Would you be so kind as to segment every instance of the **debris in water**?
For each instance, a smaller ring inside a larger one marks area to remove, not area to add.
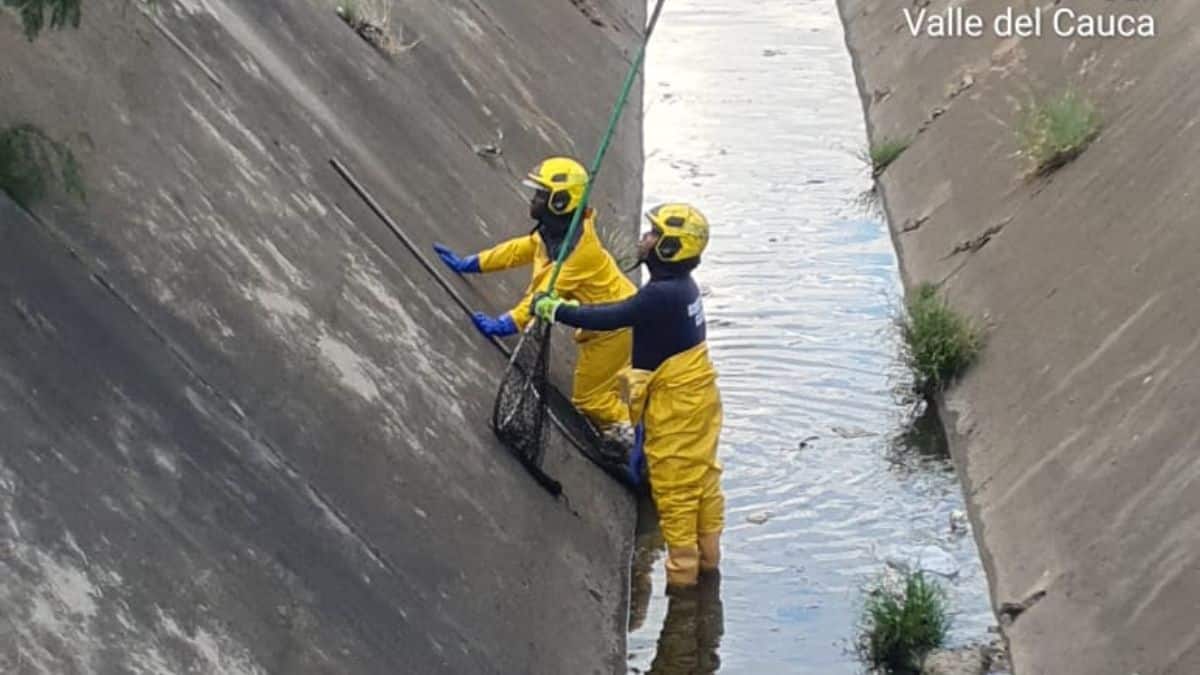
[[[960,536],[966,533],[969,529],[968,517],[965,511],[961,510],[953,510],[949,517],[950,530],[951,534]]]
[[[768,58],[776,56],[785,55],[787,52],[783,50],[773,49],[764,49],[762,53],[763,56]]]
[[[851,439],[875,436],[879,434],[871,432],[858,427],[848,428],[838,426],[834,426],[831,430],[843,438],[847,439]]]
[[[819,439],[819,436],[814,435],[805,438],[799,442],[797,446],[797,450],[801,450],[805,449],[809,447],[811,443]]]
[[[770,518],[772,514],[768,511],[762,511],[750,515],[746,517],[746,521],[755,525],[761,525],[767,522]]]

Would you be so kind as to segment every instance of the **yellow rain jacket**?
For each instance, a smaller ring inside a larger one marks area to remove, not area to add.
[[[698,541],[719,534],[724,527],[724,498],[720,486],[721,464],[716,456],[723,415],[716,374],[709,357],[707,343],[702,343],[664,361],[655,371],[631,370],[626,374],[631,420],[644,423],[644,446],[653,496],[660,518],[660,525],[671,558],[679,559],[683,550],[696,551]],[[668,572],[670,577],[672,563],[669,559]],[[699,553],[704,554],[703,540]]]
[[[572,400],[576,407],[599,426],[629,422],[628,410],[621,400],[619,373],[629,367],[632,347],[630,329],[610,332],[576,331],[575,339],[580,348],[574,376]],[[621,272],[616,262],[601,243],[595,229],[595,212],[589,208],[581,222],[582,232],[576,245],[566,258],[556,284],[556,290],[561,297],[585,304],[603,304],[621,301],[635,294],[637,289]],[[518,328],[523,330],[531,320],[530,304],[534,295],[547,290],[554,264],[539,234],[533,233],[504,242],[479,254],[480,271],[486,273],[532,264],[531,281],[523,297],[509,312]]]

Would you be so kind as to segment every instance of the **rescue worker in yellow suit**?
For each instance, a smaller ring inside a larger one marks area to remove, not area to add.
[[[530,215],[537,223],[529,235],[514,238],[464,259],[439,243],[433,247],[445,264],[458,273],[489,273],[532,264],[531,280],[522,300],[508,312],[496,318],[477,312],[472,319],[484,337],[504,337],[522,331],[532,319],[531,300],[535,294],[546,290],[561,246],[569,250],[556,283],[557,295],[586,303],[614,303],[633,296],[636,289],[602,245],[596,231],[595,212],[588,208],[573,239],[565,241],[575,211],[580,207],[589,176],[585,167],[569,157],[550,157],[529,172],[524,184],[534,190],[530,205]],[[628,329],[612,332],[575,331],[579,351],[573,381],[572,401],[593,423],[607,440],[628,448],[634,439],[627,408],[622,401],[619,374],[628,367],[631,348],[631,333]]]
[[[688,204],[670,203],[653,208],[647,215],[652,227],[639,242],[639,259],[649,268],[650,280],[630,299],[603,306],[581,306],[577,302],[547,294],[534,299],[534,312],[544,320],[596,331],[633,329],[632,369],[628,372],[630,419],[639,427],[652,495],[659,514],[661,531],[668,547],[666,565],[668,586],[685,587],[697,584],[699,571],[716,571],[720,558],[720,537],[724,524],[724,498],[720,485],[721,465],[716,454],[722,421],[722,406],[706,341],[706,327],[700,291],[691,274],[708,242],[709,224],[699,211]]]

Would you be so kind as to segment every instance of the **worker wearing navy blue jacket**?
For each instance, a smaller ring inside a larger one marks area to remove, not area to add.
[[[723,413],[715,373],[707,351],[705,318],[699,288],[691,274],[708,242],[709,226],[701,212],[686,204],[663,204],[646,214],[653,228],[639,242],[639,258],[649,269],[651,280],[632,297],[612,304],[584,306],[549,294],[534,299],[534,312],[542,319],[597,332],[633,328],[632,369],[628,374],[630,418],[639,429],[663,536],[668,545],[667,569],[668,585],[694,586],[701,570],[716,570],[720,555],[719,539],[724,523],[724,499],[720,485],[721,466],[716,455]]]

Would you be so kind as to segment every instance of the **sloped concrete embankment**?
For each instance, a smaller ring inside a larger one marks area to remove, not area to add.
[[[331,168],[329,158],[343,160],[422,248],[438,240],[467,251],[529,228],[515,180],[541,156],[559,151],[591,156],[632,52],[645,9],[625,0],[573,3],[448,1],[394,3],[393,30],[401,50],[386,58],[336,18],[333,1],[166,0],[153,21],[133,3],[86,2],[82,27],[26,42],[12,13],[0,12],[0,126],[32,121],[72,147],[82,162],[89,201],[42,203],[30,218],[5,198],[0,204],[0,509],[0,670],[11,672],[433,673],[623,672],[626,579],[634,509],[623,490],[554,437],[546,469],[563,482],[569,502],[554,500],[497,444],[486,425],[504,360]],[[641,119],[628,115],[609,159],[598,203],[607,218],[631,224],[640,202]],[[521,272],[493,280],[453,280],[472,304],[498,314],[524,285]],[[499,144],[500,156],[479,156],[475,146]]]
[[[1200,8],[1188,3],[1114,3],[1092,0],[1068,3],[1077,13],[1152,12],[1159,35],[1150,39],[1065,39],[1049,33],[1041,38],[935,39],[911,37],[901,10],[912,3],[840,0],[872,140],[912,136],[914,142],[880,179],[906,284],[939,282],[952,305],[986,327],[987,343],[981,362],[943,398],[953,453],[966,491],[977,536],[1018,675],[1189,674],[1200,672],[1200,506],[1197,404],[1200,399],[1200,314],[1194,310],[1200,282],[1200,231],[1194,225],[1200,89],[1190,84],[1200,50],[1195,34]],[[1070,86],[1094,99],[1105,121],[1101,136],[1078,159],[1047,177],[1028,180],[1014,132],[1017,107],[1031,97],[1057,93]],[[958,4],[988,20],[1010,6],[1029,12],[1036,2],[924,2],[931,14]]]

